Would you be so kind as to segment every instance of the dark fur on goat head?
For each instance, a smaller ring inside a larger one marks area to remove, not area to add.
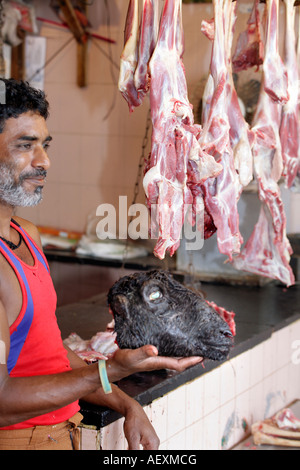
[[[201,295],[185,287],[171,276],[168,272],[159,270],[150,270],[152,271],[137,273],[123,277],[114,284],[108,294],[108,302],[115,321],[115,329],[117,336],[118,347],[134,349],[149,343],[156,346],[160,355],[177,357],[198,356],[215,360],[222,360],[227,357],[232,345],[232,334],[228,325],[212,307],[205,301]]]

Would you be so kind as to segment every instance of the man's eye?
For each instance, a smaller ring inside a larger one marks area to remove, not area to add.
[[[31,149],[31,143],[23,143],[25,144],[21,144],[17,147],[19,148],[28,150]]]
[[[44,144],[43,147],[45,150],[48,150],[50,146],[50,142],[49,144],[48,142]]]

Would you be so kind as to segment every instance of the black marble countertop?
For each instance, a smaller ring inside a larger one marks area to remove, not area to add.
[[[207,283],[201,283],[201,290],[207,299],[227,309],[235,312],[236,330],[235,343],[230,354],[230,359],[269,338],[273,332],[284,327],[300,318],[300,286],[297,285],[287,288],[272,282],[263,286],[235,286]],[[136,374],[121,380],[117,384],[124,392],[133,397],[143,406],[162,396],[181,385],[200,376],[218,366],[219,362],[205,360],[203,365],[199,364],[181,373],[165,370],[155,372]],[[74,331],[84,339],[90,339],[96,332],[104,331],[111,318],[106,305],[106,296],[101,294],[90,299],[58,308],[57,315],[63,339]],[[119,418],[119,414],[109,409],[91,405],[81,401],[81,411],[84,417],[83,424],[93,425],[99,428],[107,425]]]

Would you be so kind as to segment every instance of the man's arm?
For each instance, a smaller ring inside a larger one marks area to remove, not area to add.
[[[155,431],[141,405],[135,400],[126,394],[112,383],[112,393],[108,394],[104,393],[103,389],[99,387],[96,392],[90,394],[82,398],[82,400],[97,405],[107,407],[119,413],[125,418],[124,427],[124,432],[130,450],[139,450],[141,445],[144,450],[156,450],[159,446],[159,439]],[[86,363],[67,347],[65,346],[67,350],[70,363],[72,368],[82,367],[83,365],[87,366]]]
[[[100,386],[98,367],[97,363],[91,365],[78,368],[70,371],[57,374],[29,377],[9,377],[6,364],[0,364],[0,427],[11,425],[55,410],[97,391]],[[151,346],[147,346],[134,350],[117,350],[113,357],[107,361],[107,371],[109,381],[114,382],[133,373],[168,368],[181,370],[198,362],[200,358],[186,358],[181,360],[169,358],[157,357],[157,349]],[[9,352],[9,330],[3,305],[0,300],[0,339],[5,345],[6,360]]]
[[[10,346],[9,335],[9,328],[5,311],[2,303],[0,300],[0,336],[2,356],[0,363],[0,427],[11,425],[55,410],[75,401],[79,398],[95,391],[99,388],[100,384],[99,376],[96,364],[88,367],[83,367],[75,370],[53,375],[29,377],[10,377],[7,368],[7,360]]]

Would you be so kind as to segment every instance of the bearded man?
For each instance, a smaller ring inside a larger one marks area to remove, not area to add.
[[[133,373],[168,368],[180,371],[201,361],[201,358],[184,358],[180,359],[159,357],[156,348],[150,345],[134,350],[119,350],[106,362],[107,370],[101,362],[88,365],[63,345],[55,314],[56,308],[56,296],[47,261],[43,253],[38,230],[32,223],[14,215],[17,206],[32,206],[40,202],[50,161],[47,152],[51,139],[46,122],[48,115],[48,103],[43,92],[34,89],[24,82],[3,79],[6,91],[5,104],[0,104],[0,450],[43,449],[65,450],[78,449],[78,425],[82,418],[79,406],[79,399],[112,408],[125,416],[125,434],[130,449],[158,449],[159,439],[140,405],[114,385],[111,385],[111,393],[106,393],[107,381],[114,382]]]

